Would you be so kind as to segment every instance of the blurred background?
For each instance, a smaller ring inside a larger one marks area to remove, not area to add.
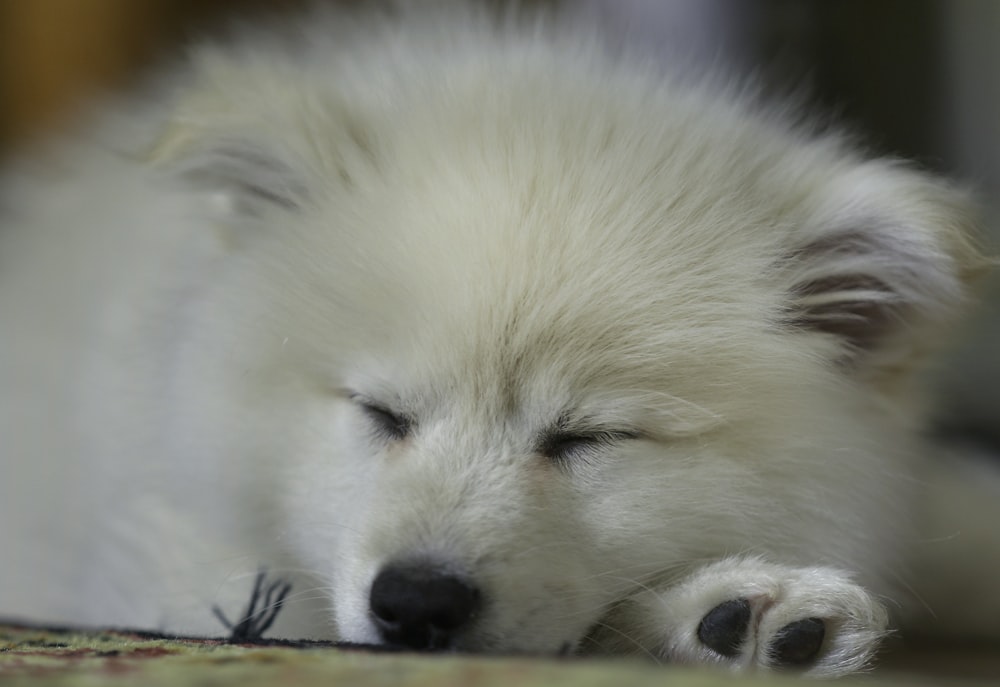
[[[978,189],[983,205],[987,248],[1000,255],[1000,0],[519,0],[523,4],[558,4],[564,12],[595,15],[616,36],[686,69],[720,68],[753,78],[768,91],[807,93],[810,104],[857,132],[873,152],[905,156],[930,169],[956,177]],[[252,13],[293,11],[300,0],[0,0],[0,151],[13,150],[65,122],[96,93],[123,87],[164,54],[230,17]],[[985,302],[935,374],[941,390],[940,423],[946,431],[1000,445],[1000,278],[995,276],[983,286]],[[355,5],[367,0],[327,0]]]

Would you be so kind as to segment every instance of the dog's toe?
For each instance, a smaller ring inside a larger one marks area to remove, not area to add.
[[[813,617],[793,622],[786,625],[777,632],[770,647],[769,654],[774,665],[783,666],[803,666],[813,661],[819,654],[826,632],[826,624],[822,619]]]
[[[747,634],[752,612],[751,605],[748,599],[743,598],[724,602],[715,607],[702,618],[697,631],[698,638],[706,646],[721,655],[727,657],[732,657],[738,654]]]
[[[697,636],[701,643],[723,657],[730,658],[738,656],[746,642],[753,614],[753,608],[749,599],[741,598],[724,602],[716,606],[703,617],[698,627]],[[810,617],[787,624],[775,633],[767,653],[769,665],[777,666],[798,667],[807,665],[818,657],[826,634],[826,623],[822,618]]]
[[[866,669],[886,632],[887,614],[879,601],[844,572],[833,568],[783,566],[752,558],[723,559],[695,571],[690,577],[675,586],[636,597],[634,606],[622,606],[626,609],[649,609],[655,616],[636,615],[633,626],[662,629],[648,640],[650,645],[658,647],[664,657],[679,663],[702,663],[725,666],[740,671],[788,668],[814,677],[834,677]],[[622,632],[629,639],[635,635]]]

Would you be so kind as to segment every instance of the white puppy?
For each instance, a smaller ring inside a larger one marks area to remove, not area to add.
[[[501,652],[615,651],[743,668],[794,665],[813,675],[837,675],[865,668],[888,625],[884,601],[906,617],[923,574],[911,565],[959,527],[919,529],[929,468],[913,374],[963,300],[966,278],[980,266],[964,194],[898,162],[863,159],[836,134],[811,132],[785,111],[760,107],[733,91],[680,83],[639,58],[611,53],[589,32],[489,18],[453,9],[353,18],[315,13],[276,37],[252,32],[225,45],[204,45],[158,89],[11,172],[3,185],[0,249],[0,552],[0,613],[39,620],[219,633],[214,604],[232,618],[245,604],[253,572],[263,565],[296,585],[276,626],[280,633],[425,648]],[[987,599],[957,609],[918,589],[935,613],[969,630],[988,630]]]

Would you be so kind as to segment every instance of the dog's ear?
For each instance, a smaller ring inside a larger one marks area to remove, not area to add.
[[[191,78],[174,89],[164,107],[165,116],[146,153],[148,164],[177,178],[188,187],[214,201],[214,207],[221,212],[242,216],[261,214],[273,208],[291,209],[301,205],[306,195],[305,176],[286,141],[291,138],[292,131],[279,130],[280,137],[263,135],[262,117],[281,127],[282,122],[278,112],[268,112],[266,108],[289,102],[285,93],[267,93],[283,87],[267,72],[253,85],[257,90],[257,102],[250,107],[245,104],[254,95],[249,91],[248,75],[237,63],[205,51],[195,57]]]
[[[831,342],[838,362],[855,370],[878,373],[912,366],[918,356],[934,346],[963,304],[971,279],[988,264],[974,244],[975,226],[974,212],[967,194],[939,180],[892,162],[874,161],[855,166],[813,192],[807,225],[785,262],[790,283],[787,322],[797,329],[822,334]]]
[[[259,215],[275,210],[296,210],[309,203],[315,189],[328,190],[352,184],[351,174],[360,164],[370,164],[372,155],[363,117],[354,113],[354,107],[332,89],[302,88],[302,71],[309,68],[296,62],[280,44],[269,48],[282,51],[282,59],[268,59],[268,45],[254,52],[228,51],[206,47],[192,55],[192,68],[188,80],[174,89],[164,109],[168,112],[147,151],[148,163],[221,202],[215,206],[242,217]],[[328,84],[328,79],[317,78],[317,85]]]
[[[156,152],[155,164],[178,177],[187,185],[211,197],[220,212],[237,216],[258,216],[273,208],[293,210],[298,208],[307,200],[307,188],[303,177],[291,162],[276,151],[245,137],[208,134],[202,137],[193,135],[182,143],[177,139],[170,140],[168,146],[172,148],[168,153],[163,146]]]

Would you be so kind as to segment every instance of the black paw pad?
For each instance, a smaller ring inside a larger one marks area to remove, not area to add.
[[[699,624],[697,634],[699,639],[704,645],[725,657],[736,656],[747,634],[751,617],[751,606],[748,599],[737,599],[724,602],[707,613]]]
[[[818,654],[825,636],[825,622],[819,618],[808,618],[785,625],[776,634],[770,649],[771,658],[775,665],[792,666],[801,665],[812,661]]]

